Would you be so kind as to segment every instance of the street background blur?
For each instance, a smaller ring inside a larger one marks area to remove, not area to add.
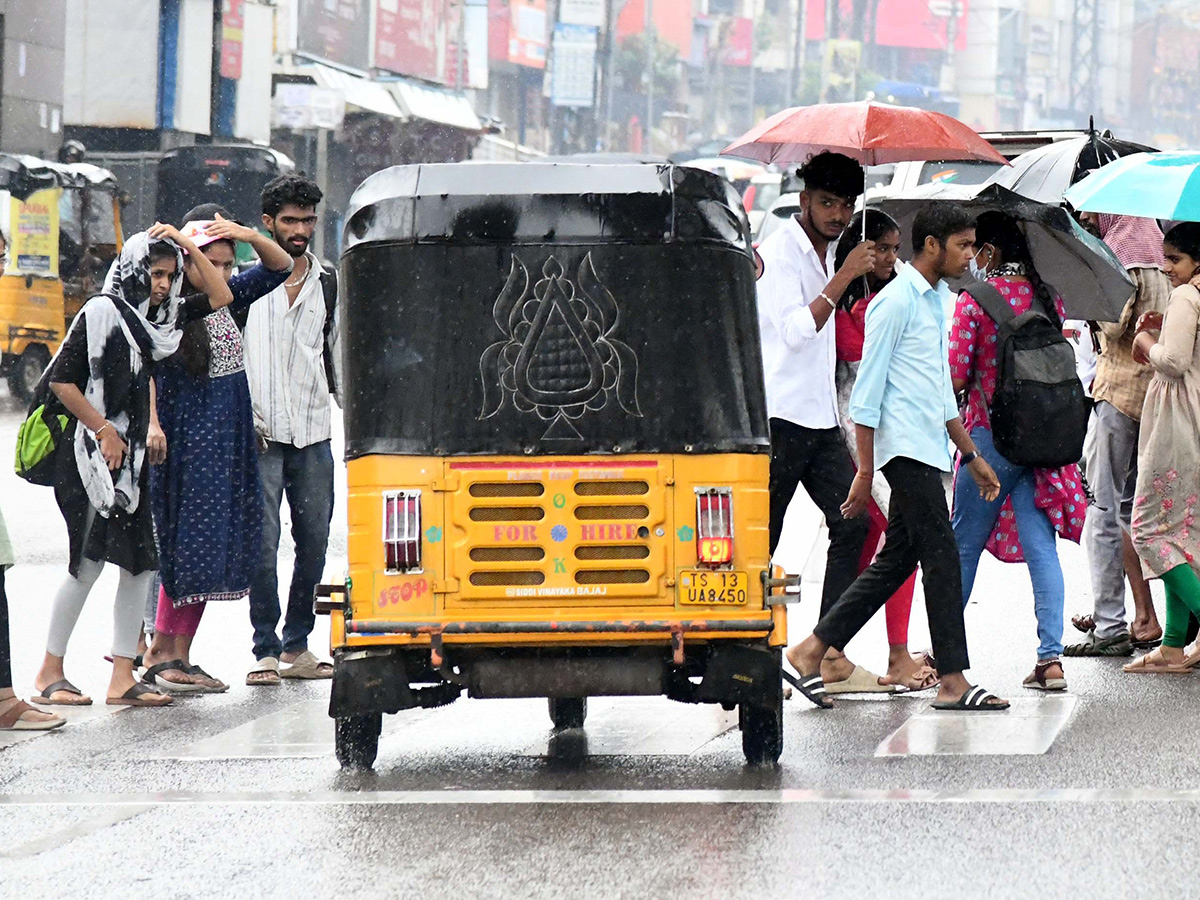
[[[984,132],[1087,127],[1089,119],[1128,138],[1165,149],[1200,142],[1200,119],[1192,115],[1200,81],[1200,5],[1190,0],[35,0],[0,0],[0,149],[52,158],[67,139],[86,147],[85,159],[111,170],[129,198],[122,215],[127,233],[149,226],[156,216],[156,170],[164,155],[182,148],[243,144],[267,147],[319,181],[327,197],[316,251],[336,260],[343,214],[351,192],[364,177],[388,165],[603,152],[670,156],[676,161],[712,156],[765,115],[790,105],[865,99],[941,110]],[[214,187],[235,176],[239,161],[215,151],[194,161]]]

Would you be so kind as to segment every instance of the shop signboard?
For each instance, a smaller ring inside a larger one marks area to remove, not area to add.
[[[558,107],[587,108],[593,106],[596,49],[598,44],[598,28],[592,26],[565,24],[556,25],[553,37],[551,102]]]
[[[510,17],[508,61],[513,64],[538,69],[546,69],[547,25],[546,0],[512,0],[509,4]]]
[[[370,0],[297,0],[298,8],[297,51],[309,57],[366,72],[370,64]]]
[[[560,24],[591,26],[598,28],[603,28],[605,24],[605,0],[560,0],[558,18]]]
[[[273,126],[298,130],[314,128],[337,129],[342,123],[345,112],[345,98],[341,91],[305,83],[281,83],[276,86],[273,108]]]
[[[58,277],[59,251],[59,198],[62,192],[60,188],[52,188],[31,194],[25,201],[9,196],[9,224],[12,242],[9,250],[12,262],[10,274],[30,274],[52,277]]]

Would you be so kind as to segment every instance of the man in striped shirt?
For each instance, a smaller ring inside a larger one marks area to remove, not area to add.
[[[275,685],[284,677],[310,679],[332,677],[332,665],[319,660],[306,646],[315,623],[312,602],[314,588],[323,574],[334,496],[334,465],[330,446],[333,343],[337,332],[331,326],[336,303],[336,281],[307,249],[318,221],[316,209],[323,196],[317,184],[295,175],[284,175],[267,184],[262,194],[263,222],[279,244],[295,259],[292,277],[250,308],[244,335],[245,362],[260,445],[259,465],[264,494],[261,562],[249,594],[256,664],[247,677],[247,685]],[[282,635],[278,631],[281,613],[277,570],[281,502],[285,495],[291,512],[295,559]]]

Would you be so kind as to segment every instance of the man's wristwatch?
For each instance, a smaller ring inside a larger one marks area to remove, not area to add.
[[[963,466],[968,466],[981,456],[977,450],[967,454],[963,454],[959,463]]]

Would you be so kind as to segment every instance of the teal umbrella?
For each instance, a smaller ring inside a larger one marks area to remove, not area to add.
[[[1178,151],[1157,153],[1138,153],[1118,159],[1093,172],[1065,192],[1064,200],[1077,210],[1176,221],[1200,221],[1200,151]]]

